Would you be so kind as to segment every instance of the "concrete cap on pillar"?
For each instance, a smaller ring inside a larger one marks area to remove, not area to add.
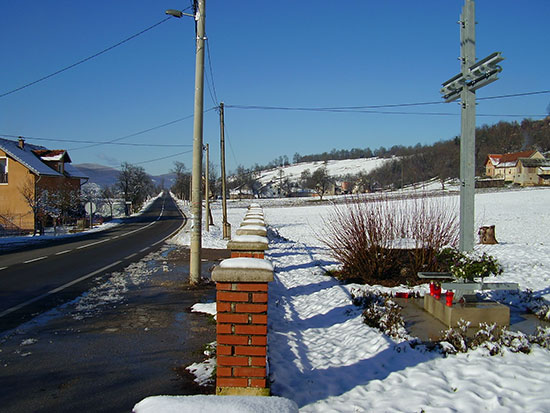
[[[233,251],[264,251],[268,249],[268,240],[265,236],[253,235],[236,235],[232,240],[227,242],[227,248]]]
[[[216,282],[269,282],[273,281],[273,267],[270,261],[263,259],[255,258],[242,257],[238,258],[231,258],[223,260],[219,266],[215,267],[212,273],[212,280]]]
[[[245,215],[244,219],[264,219],[264,215],[263,213],[259,213],[255,212],[251,213],[250,212]]]
[[[257,225],[264,226],[265,226],[265,221],[260,219],[244,219],[241,224],[241,226],[254,225],[259,226]]]
[[[236,235],[255,235],[259,236],[266,237],[267,233],[267,229],[263,226],[257,225],[247,225],[242,227],[241,227],[236,230]]]

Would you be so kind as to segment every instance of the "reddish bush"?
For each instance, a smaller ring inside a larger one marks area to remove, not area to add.
[[[423,196],[419,197],[391,198],[384,196],[369,198],[356,196],[348,199],[344,204],[336,204],[326,226],[326,230],[319,238],[330,250],[332,256],[343,264],[339,274],[342,279],[389,285],[397,285],[401,283],[415,284],[419,282],[416,275],[417,271],[433,271],[438,270],[435,256],[442,247],[456,245],[458,238],[458,218],[455,206],[449,204],[449,199]]]

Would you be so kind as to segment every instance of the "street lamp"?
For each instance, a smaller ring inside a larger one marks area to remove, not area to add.
[[[193,14],[183,13],[182,11],[173,9],[169,9],[165,11],[165,14],[175,17],[180,18],[183,16],[195,17],[195,15]]]
[[[190,16],[195,18],[196,22],[196,55],[195,78],[194,115],[193,144],[192,183],[191,194],[191,226],[190,261],[190,284],[199,284],[201,277],[201,243],[202,195],[201,191],[202,165],[203,132],[204,70],[205,14],[205,0],[198,0],[198,9],[195,15],[188,14],[178,10],[169,9],[164,13],[179,18],[183,16]]]

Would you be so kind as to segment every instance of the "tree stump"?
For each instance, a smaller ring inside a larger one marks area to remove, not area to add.
[[[480,244],[498,244],[498,241],[496,240],[495,233],[495,225],[491,225],[493,226],[484,226],[480,227],[478,234],[479,236],[479,240]]]

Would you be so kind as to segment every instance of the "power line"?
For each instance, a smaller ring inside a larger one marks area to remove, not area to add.
[[[208,76],[206,76],[207,80],[207,84],[211,98],[213,101],[214,105],[219,106],[219,104],[216,92],[212,67],[212,61],[210,51],[209,43],[209,39],[207,36],[206,41],[207,51],[209,67],[210,78],[212,83],[212,91],[210,88],[210,84],[208,81]]]
[[[494,96],[491,97],[477,98],[477,100],[488,100],[506,98],[518,97],[535,95],[542,94],[546,94],[550,93],[550,90],[545,90],[543,91],[528,92],[522,93],[513,94]]]
[[[105,142],[93,144],[76,148],[70,149],[72,151],[89,148],[102,145],[108,144],[112,144],[121,140],[136,136],[155,130],[177,123],[187,119],[193,118],[194,114],[193,114],[175,120],[158,125],[141,131],[120,137]],[[204,113],[217,109],[216,107],[211,107],[213,108],[208,109],[203,112]]]
[[[393,112],[375,111],[365,110],[368,109],[395,108],[401,107],[424,106],[430,105],[447,104],[443,101],[429,101],[427,102],[404,103],[376,105],[352,106],[328,107],[299,107],[277,106],[243,105],[236,105],[226,104],[224,107],[247,110],[270,110],[293,111],[327,112],[346,113],[351,113],[355,112],[362,113],[393,114],[406,115],[404,114],[421,115],[441,115],[445,116],[450,115],[454,116],[457,115],[453,113],[405,112]],[[479,98],[477,100],[490,100],[526,96],[550,93],[550,90],[544,90],[542,91],[528,92]],[[505,115],[492,114],[483,116],[545,116],[547,115]]]
[[[228,144],[230,148],[231,153],[235,162],[235,165],[238,166],[239,164],[236,158],[235,153],[231,144],[231,141],[230,141],[227,129],[227,123],[225,123],[224,126],[225,126],[224,130],[225,140]]]
[[[280,110],[291,111],[295,110],[316,112],[333,113],[348,113],[371,114],[394,115],[428,116],[460,116],[460,113],[446,112],[415,112],[393,111],[365,110],[334,109],[331,110],[327,109],[319,110],[302,108],[296,109],[287,108],[261,107],[258,106],[254,107],[242,107],[230,105],[225,106],[230,108],[245,109],[268,110]],[[548,114],[477,114],[477,116],[488,117],[516,117],[520,118],[531,117],[544,117]]]
[[[88,61],[105,53],[133,39],[150,30],[171,19],[171,17],[167,17],[151,26],[101,51],[79,61],[48,75],[36,80],[2,94],[0,94],[0,98],[4,97],[11,94],[36,84],[66,71]]]
[[[64,142],[67,143],[85,143],[101,145],[106,144],[119,145],[123,146],[146,147],[186,147],[193,146],[190,144],[177,144],[139,143],[131,143],[119,142],[115,143],[109,142],[103,142],[83,140],[64,139],[54,138],[37,137],[31,136],[17,135],[1,134],[0,132],[0,136],[4,137],[13,138],[17,138],[21,137],[27,140],[40,141]]]
[[[134,163],[132,164],[135,165],[139,165],[154,162],[167,159],[185,154],[193,152],[191,151],[193,150],[190,150],[186,151],[170,155],[163,157],[153,159],[145,161]]]
[[[73,151],[81,149],[86,149],[92,147],[104,145],[115,145],[139,147],[189,147],[193,144],[169,144],[147,143],[130,143],[118,142],[121,140],[136,136],[155,130],[174,124],[193,117],[193,114],[168,122],[131,134],[116,138],[109,141],[98,141],[78,140],[54,138],[38,137],[8,134],[4,134],[0,133],[0,136],[10,138],[17,138],[21,137],[30,140],[37,140],[58,142],[90,144],[85,146],[69,149],[69,151]],[[217,107],[211,107],[202,113],[206,113],[217,109]]]

